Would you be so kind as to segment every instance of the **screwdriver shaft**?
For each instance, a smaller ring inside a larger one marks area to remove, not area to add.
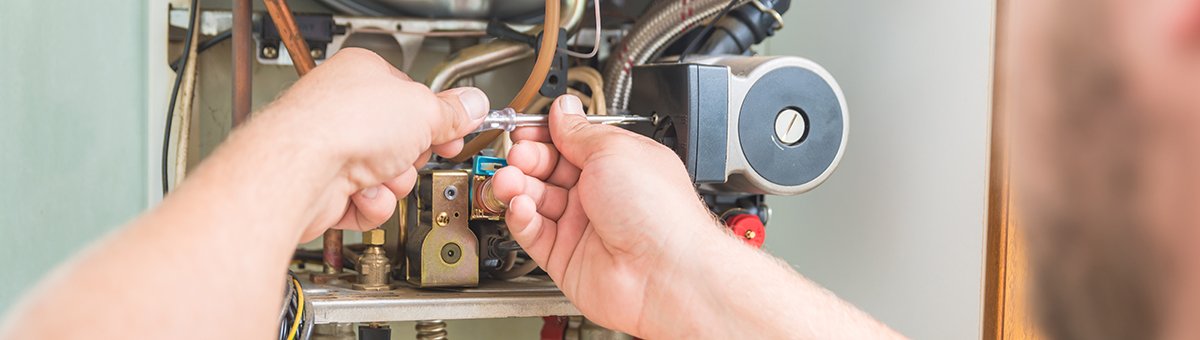
[[[521,114],[510,108],[505,108],[491,111],[480,126],[474,132],[479,132],[491,130],[499,130],[512,131],[518,127],[535,126],[547,126],[549,120],[547,115],[526,114]],[[632,115],[614,115],[602,116],[594,115],[585,117],[589,122],[595,124],[624,125],[642,122],[651,123],[652,119],[647,117]]]

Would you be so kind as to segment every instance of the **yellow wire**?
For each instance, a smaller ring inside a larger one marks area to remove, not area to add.
[[[298,297],[298,308],[294,322],[292,327],[288,334],[287,339],[290,340],[294,340],[300,323],[303,318],[304,308],[305,304],[304,299],[304,294],[302,288],[300,284],[297,280],[293,278],[292,281],[296,288]]]

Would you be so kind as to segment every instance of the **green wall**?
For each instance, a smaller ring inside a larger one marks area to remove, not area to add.
[[[146,48],[146,5],[145,1],[115,0],[105,1],[5,0],[0,1],[0,163],[0,259],[4,265],[0,280],[0,310],[5,310],[51,267],[101,235],[134,217],[147,203]]]
[[[808,193],[793,197],[769,197],[775,214],[767,228],[766,249],[791,263],[798,271],[913,339],[979,339],[981,335],[986,183],[990,106],[994,0],[795,0],[785,17],[786,27],[764,49],[771,54],[805,56],[825,66],[838,81],[847,99],[850,118],[848,148],[837,171],[823,185]]]

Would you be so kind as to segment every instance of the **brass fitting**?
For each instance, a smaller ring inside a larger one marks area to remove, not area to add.
[[[369,231],[363,232],[363,243],[369,246],[380,246],[384,245],[385,241],[385,231],[382,229],[374,229]]]
[[[475,182],[475,192],[472,204],[472,219],[501,220],[507,208],[504,202],[496,198],[493,187],[492,177],[482,176],[477,175],[474,180]]]
[[[505,203],[497,198],[494,193],[492,178],[490,178],[483,183],[481,193],[480,195],[482,206],[487,212],[495,214],[501,214],[505,212],[507,208]]]
[[[383,290],[389,290],[392,267],[391,262],[386,255],[386,253],[382,246],[385,242],[385,232],[381,229],[375,229],[363,233],[363,241],[367,246],[363,253],[359,258],[357,271],[359,272],[358,282],[353,285],[353,289],[374,291]]]

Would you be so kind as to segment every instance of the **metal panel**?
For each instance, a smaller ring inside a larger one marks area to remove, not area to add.
[[[510,281],[483,281],[478,288],[460,289],[420,289],[402,286],[390,291],[366,292],[337,286],[306,284],[305,293],[313,309],[316,323],[386,322],[399,321],[468,319],[576,315],[581,314],[546,277],[524,277]]]

